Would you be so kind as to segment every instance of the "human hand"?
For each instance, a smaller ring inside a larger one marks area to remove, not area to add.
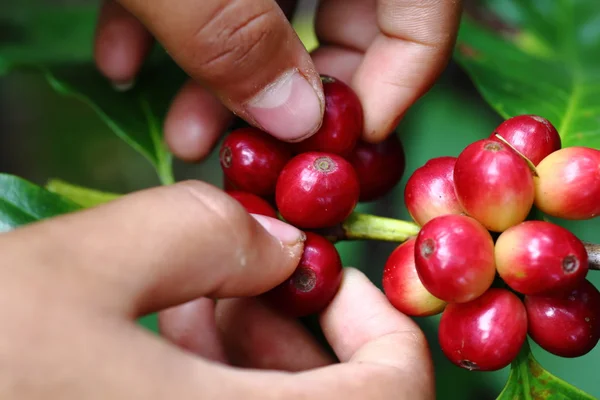
[[[410,106],[431,87],[449,60],[457,32],[461,8],[461,0],[320,0],[316,18],[316,33],[321,45],[310,57],[285,17],[291,17],[296,5],[296,0],[239,0],[179,1],[105,0],[100,16],[96,40],[95,55],[100,71],[115,83],[126,84],[134,79],[155,37],[162,43],[172,57],[192,78],[181,90],[173,102],[165,123],[165,138],[174,154],[183,160],[198,161],[207,156],[234,116],[231,111],[283,141],[297,141],[313,134],[320,126],[324,105],[319,73],[330,75],[350,84],[359,96],[364,110],[364,139],[373,142],[382,141],[389,135]]]
[[[347,268],[339,293],[320,317],[323,331],[342,363],[334,363],[297,321],[280,316],[254,297],[291,276],[303,249],[301,232],[275,219],[261,216],[252,217],[234,200],[212,186],[198,182],[187,182],[138,192],[99,207],[26,226],[0,236],[3,267],[0,271],[0,316],[4,324],[0,336],[0,354],[4,367],[0,380],[0,398],[8,400],[57,399],[238,399],[299,398],[326,399],[434,399],[432,364],[423,334],[409,318],[397,312],[374,286],[360,272]],[[168,308],[161,322],[170,342],[152,334],[135,323],[140,315]],[[220,298],[215,315],[209,306],[210,298]]]

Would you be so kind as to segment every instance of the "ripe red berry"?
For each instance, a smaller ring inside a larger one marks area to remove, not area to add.
[[[277,218],[277,213],[273,207],[264,199],[254,194],[246,192],[236,191],[227,191],[226,193],[235,199],[245,208],[248,213],[258,214],[268,216],[273,218]]]
[[[375,144],[368,143],[364,141],[359,141],[348,159],[353,166],[358,176],[360,184],[360,194],[359,201],[364,202],[372,201],[382,197],[391,191],[402,178],[405,168],[405,153],[401,142],[397,135],[391,135],[385,140],[379,143]]]
[[[526,221],[508,229],[498,237],[495,247],[495,255],[497,271],[506,284],[516,291],[526,295],[549,294],[563,292],[576,286],[586,277],[588,270],[588,256],[583,243],[570,231],[560,226],[544,221]]]
[[[553,153],[540,162],[536,168],[538,175],[535,179],[535,204],[542,212],[555,217],[573,220],[584,220],[593,218],[600,215],[600,150],[584,147],[567,147]]]
[[[438,314],[443,311],[446,303],[429,293],[420,280],[416,271],[414,251],[416,239],[411,238],[399,246],[392,252],[387,260],[384,268],[382,284],[385,295],[393,306],[401,312],[410,316],[423,317]]]
[[[458,201],[465,212],[476,219],[491,231],[500,232],[525,220],[532,207],[534,199],[534,185],[532,173],[527,164],[514,150],[504,144],[487,139],[482,139],[467,146],[458,157],[454,169],[454,182]]]
[[[456,161],[456,157],[445,156],[431,159],[422,166],[416,169],[407,181],[404,192],[404,199],[407,210],[415,222],[421,226],[436,217],[448,214],[461,214],[463,211],[456,196],[454,184],[454,168]]]
[[[361,135],[363,127],[363,112],[361,103],[352,88],[341,81],[329,76],[321,76],[325,98],[325,107],[322,125],[318,131],[311,137],[295,144],[293,149],[298,153],[314,151],[324,152],[347,156],[351,153]]]
[[[525,302],[529,323],[529,335],[540,347],[553,354],[563,357],[580,357],[591,351],[596,345],[600,339],[600,292],[587,280],[583,280],[578,287],[570,292],[561,296],[525,296]]]
[[[265,300],[287,315],[293,317],[301,317],[320,312],[328,305],[335,295],[341,283],[343,271],[341,259],[334,245],[323,237],[307,231],[303,254],[297,268],[291,277],[273,289],[264,294]]]
[[[480,297],[468,303],[454,304],[448,304],[441,317],[439,327],[438,338],[442,351],[451,362],[458,366],[469,370],[492,371],[501,369],[509,365],[517,356],[526,339],[527,333],[527,314],[523,303],[516,295],[505,289],[491,288]]]
[[[492,285],[496,272],[494,258],[494,242],[489,232],[478,222],[473,218],[462,215],[444,215],[433,219],[424,225],[417,236],[415,248],[415,260],[417,272],[422,283],[429,292],[436,297],[447,302],[455,302],[460,303],[470,301],[480,296]]]
[[[333,226],[345,220],[353,211],[358,201],[359,195],[359,184],[357,176],[351,164],[340,156],[321,152],[308,152],[295,156],[282,170],[276,185],[276,205],[283,218],[288,222],[301,228],[314,229]]]
[[[223,141],[220,151],[220,163],[226,179],[239,190],[256,194],[260,196],[268,196],[274,193],[277,179],[281,170],[292,156],[287,144],[279,141],[268,134],[255,128],[241,128],[231,132]]]
[[[562,146],[560,136],[555,127],[546,119],[542,117],[534,115],[520,115],[508,119],[501,123],[490,136],[491,140],[500,141],[495,135],[499,135],[524,156],[530,160],[534,165],[538,165],[540,161],[553,152],[559,150]]]

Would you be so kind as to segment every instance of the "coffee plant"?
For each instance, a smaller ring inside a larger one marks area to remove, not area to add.
[[[418,319],[441,315],[437,339],[444,355],[457,367],[477,373],[511,367],[510,375],[498,399],[591,399],[595,398],[546,371],[531,353],[530,342],[555,356],[571,358],[587,355],[600,341],[600,293],[588,278],[600,268],[600,245],[583,241],[556,220],[586,221],[600,216],[600,120],[596,106],[600,93],[600,8],[594,0],[551,1],[507,0],[466,7],[454,53],[454,61],[465,70],[484,99],[505,120],[490,132],[485,132],[458,153],[432,158],[413,172],[402,189],[410,222],[356,211],[357,204],[379,200],[399,186],[409,156],[396,134],[378,145],[361,141],[362,108],[352,89],[331,75],[322,77],[327,102],[323,127],[311,138],[297,144],[284,143],[240,121],[229,130],[217,150],[223,175],[223,189],[251,212],[280,218],[306,231],[305,252],[295,273],[285,282],[262,296],[291,317],[303,317],[320,312],[334,296],[341,282],[342,263],[334,242],[367,240],[397,243],[382,269],[384,279],[379,283],[391,304],[399,311]],[[175,182],[171,156],[162,139],[162,125],[170,100],[187,77],[160,48],[155,49],[132,90],[117,93],[97,72],[88,55],[60,45],[63,33],[47,21],[63,18],[73,22],[69,35],[87,34],[88,13],[25,7],[4,22],[10,30],[28,39],[0,43],[0,74],[22,69],[42,74],[53,90],[87,103],[116,135],[146,158],[164,186]],[[15,175],[0,174],[0,230],[6,231],[43,219],[101,204],[121,196],[54,180],[43,188]]]

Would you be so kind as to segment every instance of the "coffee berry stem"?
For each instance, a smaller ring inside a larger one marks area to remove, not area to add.
[[[407,221],[356,212],[353,212],[344,222],[335,227],[322,229],[317,231],[322,235],[334,242],[346,240],[374,240],[394,242],[404,242],[410,238],[415,236],[419,233],[420,227],[416,223]]]
[[[402,243],[412,237],[417,236],[420,230],[420,226],[412,221],[408,221],[357,212],[353,212],[344,222],[336,226],[312,231],[318,233],[334,243],[340,241],[363,240],[384,241]],[[588,255],[589,270],[600,270],[600,244],[583,242]]]

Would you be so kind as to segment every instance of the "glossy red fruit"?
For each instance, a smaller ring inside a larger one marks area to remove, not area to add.
[[[491,288],[480,297],[468,303],[454,304],[449,304],[442,314],[439,325],[438,338],[442,351],[453,364],[468,370],[491,371],[502,369],[510,364],[517,356],[526,339],[527,333],[527,314],[523,303],[516,295],[505,289]]]
[[[447,302],[455,302],[460,303],[470,301],[480,296],[492,285],[496,272],[494,258],[494,243],[490,234],[481,224],[471,217],[460,215],[444,215],[431,220],[423,226],[417,236],[415,248],[415,262],[418,275],[425,288],[434,296]]]
[[[393,306],[401,312],[407,315],[417,317],[423,317],[438,314],[445,308],[446,303],[429,293],[420,280],[417,273],[415,263],[414,251],[416,239],[411,238],[399,246],[392,252],[387,260],[384,268],[382,284],[385,295]]]
[[[360,184],[360,194],[359,201],[366,202],[377,200],[390,192],[398,183],[402,178],[406,165],[404,149],[400,140],[397,135],[391,135],[385,140],[379,143],[375,144],[368,143],[364,141],[359,141],[348,159],[353,166],[358,176]]]
[[[304,247],[304,251],[298,266],[290,278],[270,291],[264,294],[265,299],[272,305],[288,316],[295,317],[302,317],[320,312],[330,303],[340,286],[343,272],[342,263],[339,254],[333,244],[323,237],[314,233],[306,232],[306,239]]]
[[[277,218],[277,213],[275,209],[264,199],[254,194],[246,192],[236,191],[227,191],[226,193],[235,199],[245,208],[248,213],[258,214],[268,216],[273,218]]]
[[[600,293],[589,280],[584,280],[572,291],[562,296],[545,297],[539,296],[525,296],[525,302],[529,323],[529,336],[541,347],[552,354],[569,358],[582,356],[590,352],[596,345],[600,339]]]
[[[551,154],[536,166],[538,175],[535,179],[535,204],[542,212],[555,217],[572,220],[584,220],[593,218],[600,215],[600,150],[584,147],[566,147]]]
[[[536,115],[520,115],[508,119],[501,123],[490,136],[491,140],[500,141],[495,134],[499,135],[524,156],[530,160],[534,165],[538,165],[540,161],[553,152],[559,150],[562,146],[560,136],[556,129],[551,122],[544,118]]]
[[[276,204],[280,213],[286,221],[298,227],[309,229],[323,228],[335,225],[345,220],[355,208],[359,197],[359,185],[358,178],[351,164],[340,156],[332,154],[319,152],[309,152],[295,156],[282,170],[276,185]]]
[[[532,173],[524,159],[508,146],[488,139],[481,139],[467,146],[458,157],[454,169],[454,182],[458,201],[465,212],[479,221],[488,229],[495,232],[501,232],[525,220],[531,210],[534,199],[534,185]]]
[[[248,128],[241,128],[231,132],[223,141],[220,151],[220,163],[226,179],[239,190],[256,194],[260,196],[268,196],[274,193],[277,179],[281,170],[292,156],[287,144],[279,141],[268,134],[258,129],[250,127]]]
[[[456,157],[445,156],[433,158],[428,161],[422,166],[416,169],[407,181],[404,192],[404,199],[407,210],[415,222],[421,226],[436,217],[449,214],[462,214],[463,210],[459,203],[455,192],[454,183],[454,168],[456,161]]]
[[[588,255],[583,243],[570,231],[553,223],[542,221],[526,221],[508,229],[500,235],[496,241],[495,250],[495,256],[497,271],[506,284],[516,291],[527,295],[561,293],[576,286],[586,277],[588,270]]]
[[[300,153],[314,151],[324,152],[347,156],[351,153],[361,135],[363,127],[363,110],[359,99],[351,87],[338,79],[328,76],[321,76],[325,98],[325,107],[322,125],[314,135],[294,145],[294,151]]]

